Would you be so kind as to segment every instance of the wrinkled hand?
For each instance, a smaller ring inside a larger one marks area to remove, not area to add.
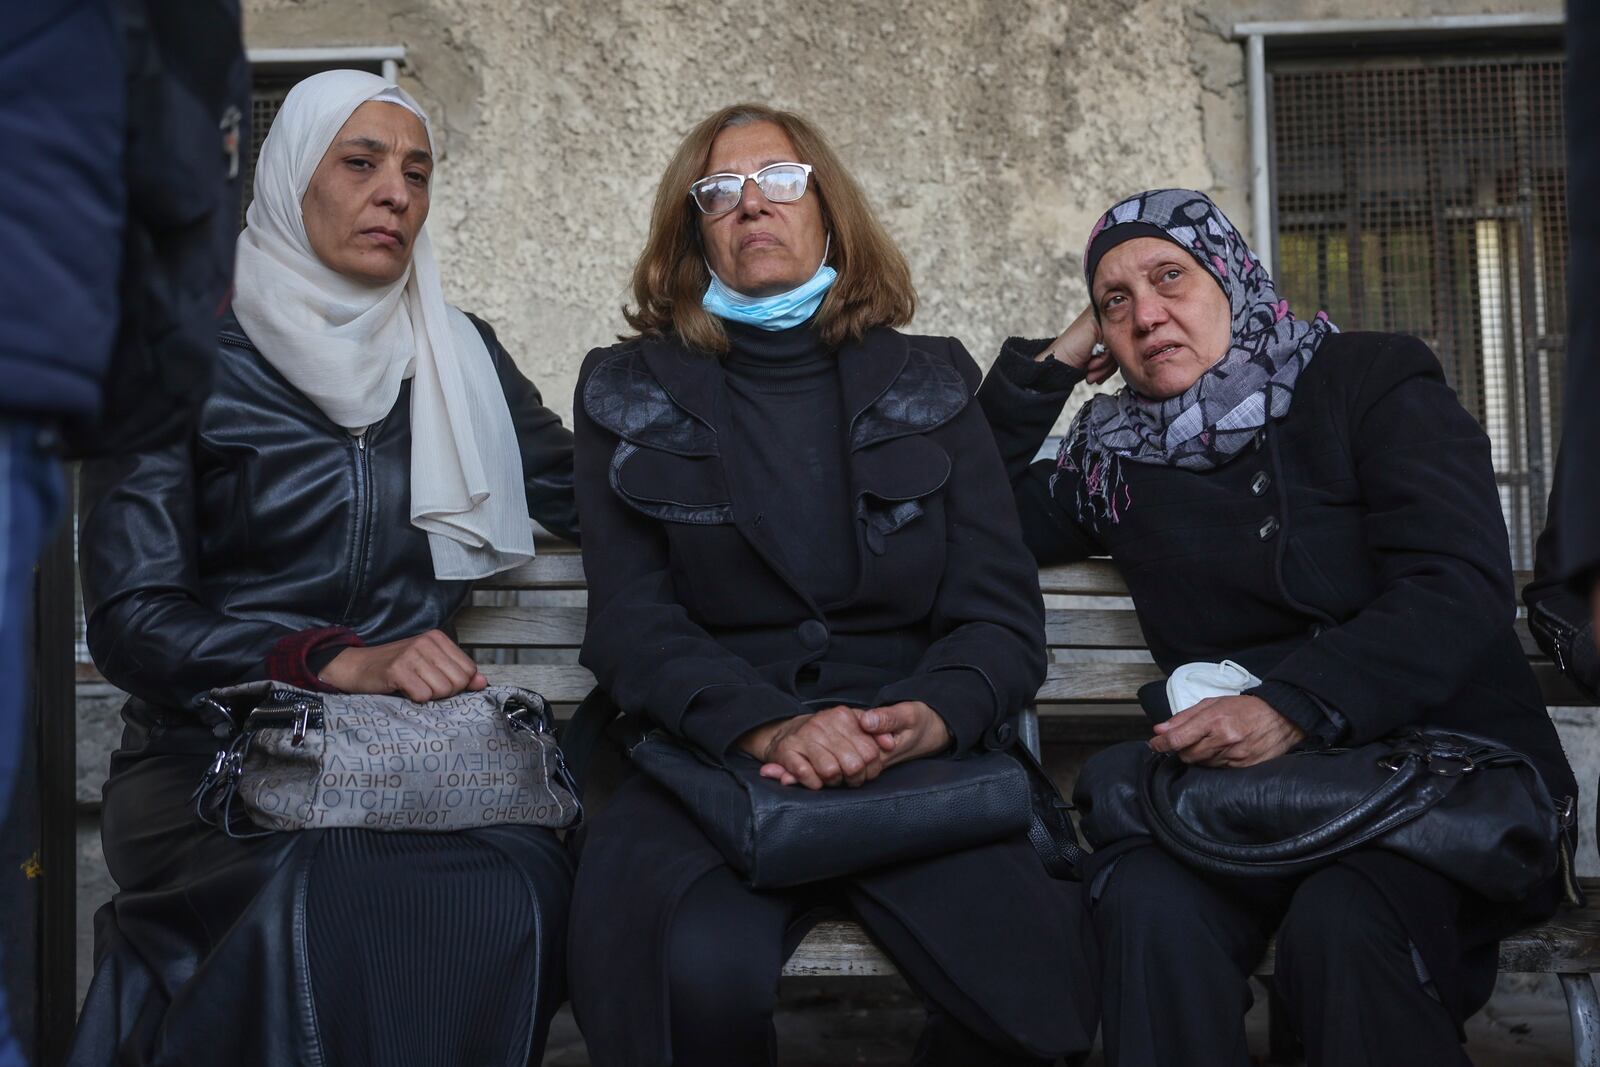
[[[885,767],[887,748],[861,725],[856,710],[842,705],[767,724],[748,732],[736,743],[740,749],[764,762],[759,774],[787,785],[799,784],[814,790],[830,786],[859,786],[879,775]]]
[[[1035,357],[1035,361],[1041,361],[1052,356],[1058,361],[1085,372],[1087,383],[1098,384],[1110,378],[1117,370],[1114,360],[1104,347],[1096,348],[1101,340],[1099,325],[1091,307],[1086,307],[1056,340]]]
[[[858,712],[862,728],[874,736],[886,754],[886,767],[937,753],[950,746],[951,736],[945,721],[926,702],[908,701]]]
[[[1210,767],[1247,767],[1284,754],[1305,737],[1304,732],[1260,698],[1242,695],[1204,699],[1153,728],[1156,735],[1148,744],[1157,752],[1173,753],[1186,763]]]
[[[377,646],[346,648],[325,666],[319,676],[320,680],[347,693],[374,694],[400,693],[415,702],[443,699],[468,690],[481,690],[488,684],[474,661],[440,630],[431,630],[415,637]]]

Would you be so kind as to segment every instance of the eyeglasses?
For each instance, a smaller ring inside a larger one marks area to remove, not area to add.
[[[781,162],[766,166],[751,174],[721,173],[709,175],[694,182],[690,187],[690,194],[700,211],[709,216],[724,214],[737,206],[742,198],[744,182],[753,180],[765,198],[776,203],[787,203],[797,201],[805,194],[812,165],[794,162]]]

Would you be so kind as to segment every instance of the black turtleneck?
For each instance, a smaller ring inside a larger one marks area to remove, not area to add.
[[[728,401],[728,440],[721,445],[725,463],[741,472],[740,496],[753,502],[770,537],[775,541],[794,580],[820,607],[843,601],[852,593],[858,568],[852,522],[843,408],[836,352],[826,349],[810,323],[780,331],[768,331],[724,320],[731,347],[724,364]]]

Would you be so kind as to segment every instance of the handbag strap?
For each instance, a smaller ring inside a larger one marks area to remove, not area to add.
[[[1171,787],[1184,765],[1171,755],[1155,756],[1143,765],[1137,794],[1148,826],[1159,843],[1198,868],[1225,875],[1285,876],[1302,871],[1364,844],[1424,814],[1452,791],[1460,777],[1481,768],[1514,764],[1533,765],[1525,755],[1479,738],[1417,730],[1389,739],[1389,751],[1376,761],[1393,774],[1358,802],[1311,831],[1275,842],[1248,844],[1216,840],[1193,829],[1171,803]],[[1401,803],[1407,792],[1417,794],[1413,803]]]
[[[1202,834],[1187,823],[1172,804],[1170,786],[1184,769],[1183,763],[1167,753],[1148,760],[1142,770],[1139,797],[1150,827],[1163,843],[1182,852],[1238,865],[1300,864],[1319,857],[1327,847],[1364,841],[1422,813],[1431,803],[1411,810],[1395,802],[1412,789],[1419,776],[1427,773],[1425,760],[1417,753],[1400,753],[1390,776],[1351,807],[1309,831],[1276,841],[1250,844],[1219,840]]]
[[[1070,814],[1074,806],[1062,796],[1031,750],[1024,743],[1010,747],[1009,754],[1020,762],[1031,781],[1030,789],[1033,799],[1029,806],[1028,838],[1050,877],[1061,880],[1076,880],[1088,852],[1079,844]],[[1042,808],[1050,812],[1058,828],[1053,830],[1047,821]]]

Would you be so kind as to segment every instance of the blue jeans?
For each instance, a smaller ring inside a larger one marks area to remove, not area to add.
[[[59,516],[64,501],[63,482],[57,460],[39,447],[42,428],[37,422],[0,418],[0,825],[4,824],[12,797],[23,745],[23,729],[28,690],[25,658],[25,638],[28,628],[34,565]],[[4,996],[4,986],[0,983],[0,1067],[24,1067],[23,1053],[12,1031]]]

